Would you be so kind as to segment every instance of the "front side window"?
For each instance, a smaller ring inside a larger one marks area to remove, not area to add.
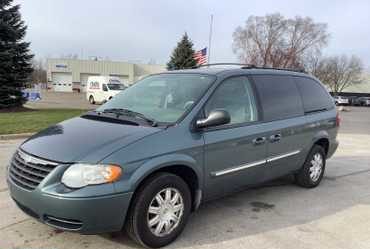
[[[115,83],[109,83],[108,86],[109,89],[112,90],[124,90],[126,88],[123,84]]]
[[[176,122],[184,113],[192,108],[198,100],[205,92],[213,81],[215,80],[215,76],[196,74],[179,74],[162,74],[150,76],[143,79],[132,86],[119,93],[111,100],[96,110],[100,111],[104,111],[105,109],[118,108],[128,109],[135,112],[138,112],[159,122],[170,123]]]
[[[255,99],[251,85],[247,77],[242,76],[240,77],[235,77],[227,79],[217,88],[207,103],[205,109],[205,113],[207,117],[212,110],[222,109],[225,110],[230,114],[231,120],[230,124],[236,124],[257,121],[258,117]]]

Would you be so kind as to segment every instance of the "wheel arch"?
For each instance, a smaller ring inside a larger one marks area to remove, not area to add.
[[[202,195],[202,191],[203,181],[202,174],[200,169],[197,165],[195,160],[189,156],[185,155],[170,155],[162,157],[153,159],[145,163],[135,172],[131,178],[133,193],[134,191],[133,198],[134,198],[137,191],[145,182],[148,179],[154,175],[161,172],[165,172],[173,174],[178,176],[184,180],[188,185],[191,192],[192,198],[192,208],[193,210],[197,209],[200,203]]]
[[[330,143],[329,134],[325,131],[321,131],[314,137],[313,142],[311,147],[315,145],[319,145],[323,147],[327,156],[327,153],[328,155]]]

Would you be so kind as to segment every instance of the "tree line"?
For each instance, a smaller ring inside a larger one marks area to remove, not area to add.
[[[359,57],[354,55],[350,56],[344,55],[323,56],[323,50],[328,44],[330,35],[328,32],[327,24],[314,22],[312,18],[299,16],[292,18],[286,18],[278,13],[261,16],[250,16],[243,26],[237,27],[233,34],[233,50],[242,63],[251,64],[264,67],[274,67],[294,69],[302,69],[314,75],[327,85],[331,92],[336,94],[341,92],[347,87],[352,84],[357,84],[362,82],[363,68],[363,64]]]
[[[323,56],[323,50],[328,45],[330,36],[328,32],[327,24],[314,22],[313,18],[303,17],[286,18],[278,13],[261,16],[250,16],[244,25],[237,27],[233,34],[233,51],[242,63],[251,64],[256,66],[303,69],[317,77],[335,93],[339,93],[352,84],[362,83],[363,63],[356,55],[349,56],[343,55]],[[45,83],[47,79],[45,67],[42,61],[35,60],[29,48],[30,44],[24,40],[27,28],[19,13],[20,5],[13,5],[13,0],[0,0],[0,109],[20,106],[25,102],[21,91],[29,83]],[[167,66],[167,70],[193,68],[197,63],[194,57],[193,43],[186,32],[173,51]]]
[[[293,18],[286,18],[278,13],[261,16],[250,16],[246,21],[244,25],[237,27],[233,33],[233,51],[239,59],[241,63],[253,65],[259,67],[270,67],[303,70],[313,75],[319,79],[335,94],[342,92],[345,88],[353,84],[360,84],[363,80],[363,64],[360,58],[356,56],[339,55],[323,56],[323,52],[329,41],[330,36],[326,23],[316,23],[311,17],[303,17],[297,16]],[[194,51],[192,42],[186,32],[173,51],[167,66],[167,70],[174,70],[191,68],[196,66],[196,62],[193,58]]]

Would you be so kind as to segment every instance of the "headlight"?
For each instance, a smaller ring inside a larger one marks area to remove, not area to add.
[[[93,185],[106,183],[110,183],[118,180],[122,173],[121,167],[114,165],[103,165],[97,164],[99,165],[83,164],[73,164],[65,171],[62,177],[62,183],[71,188],[80,188],[89,185]]]

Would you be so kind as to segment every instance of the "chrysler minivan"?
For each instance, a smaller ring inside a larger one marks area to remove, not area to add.
[[[22,211],[40,221],[55,228],[87,234],[105,233],[126,230],[132,239],[147,247],[162,247],[175,240],[184,228],[190,215],[202,203],[250,186],[254,186],[273,179],[290,174],[294,175],[298,185],[307,188],[317,187],[324,176],[326,160],[333,155],[338,145],[336,137],[340,122],[333,100],[321,83],[313,77],[301,72],[243,66],[236,68],[222,68],[209,66],[204,68],[167,72],[149,76],[116,95],[113,99],[95,110],[52,126],[31,137],[20,146],[12,158],[7,171],[7,179],[11,196]]]

